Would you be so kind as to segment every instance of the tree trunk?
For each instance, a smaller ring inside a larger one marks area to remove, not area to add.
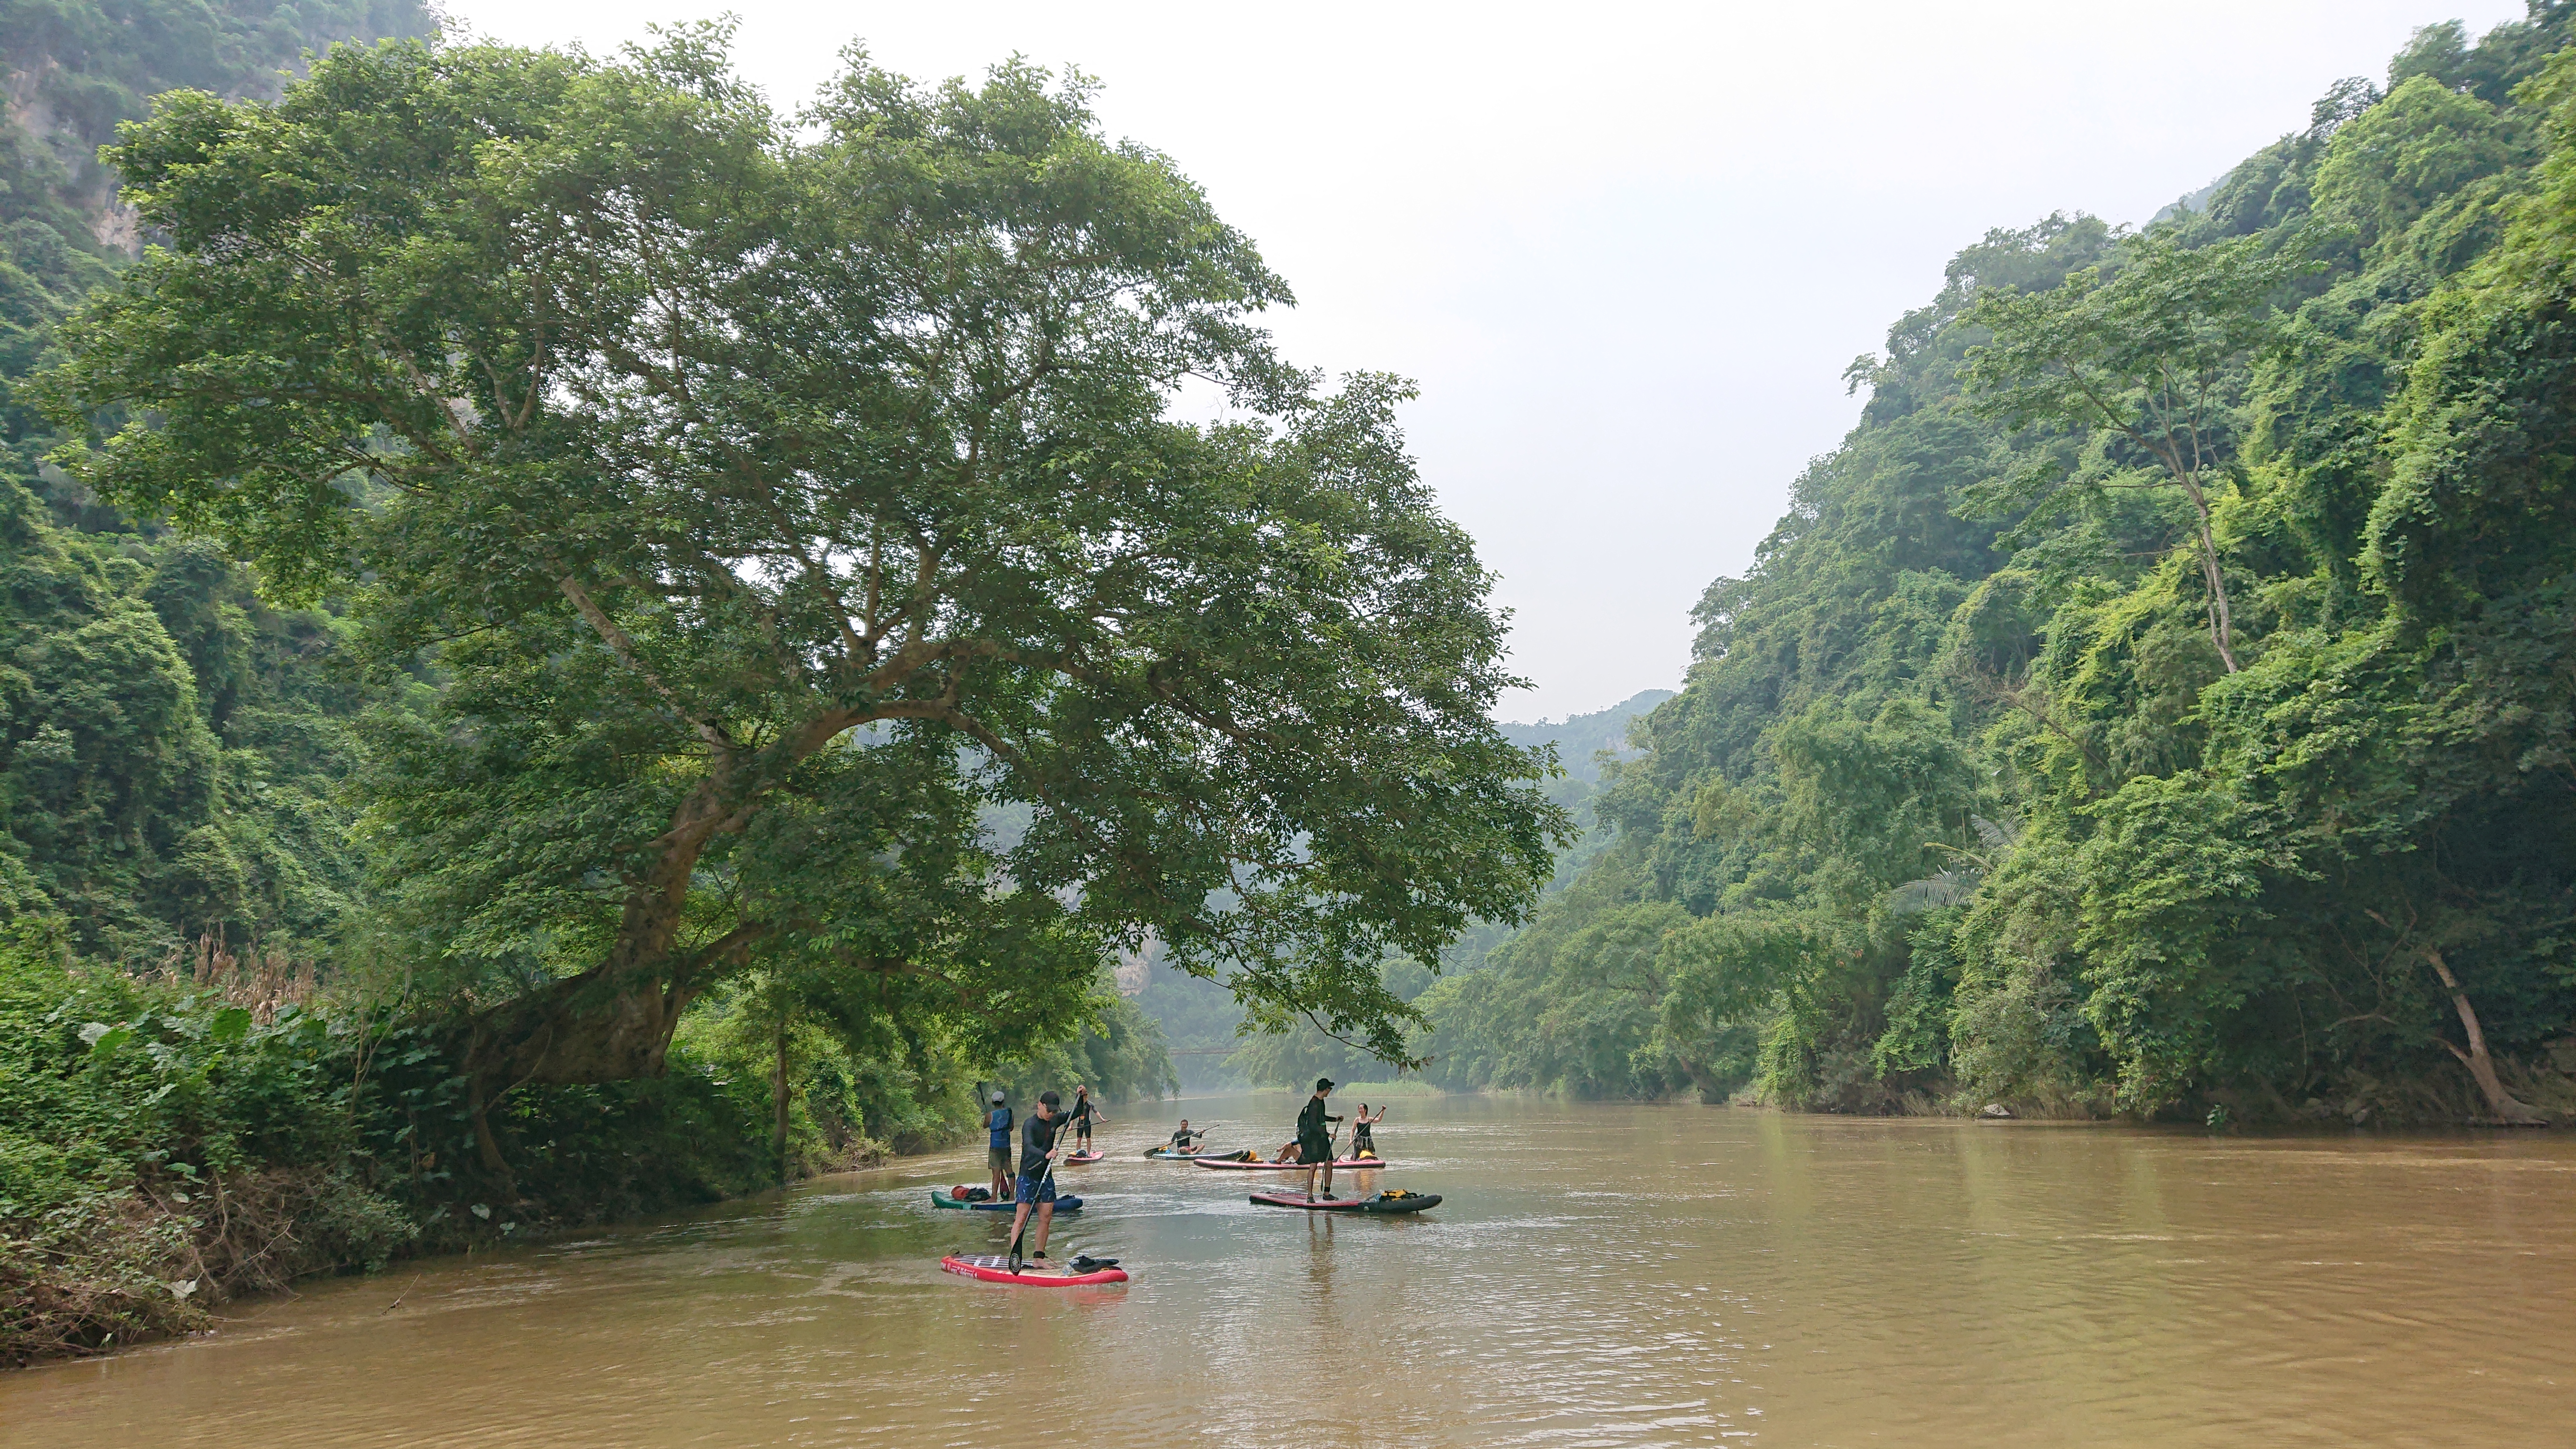
[[[774,1120],[774,1143],[782,1185],[791,1179],[788,1158],[788,1147],[790,1123],[789,1072],[786,1018],[782,1012],[776,1025],[773,1079]]]
[[[481,1079],[469,1072],[466,1078],[469,1116],[481,1164],[486,1171],[493,1173],[508,1192],[515,1197],[515,1185],[488,1121],[489,1100]]]
[[[2196,477],[2187,471],[2177,470],[2177,474],[2196,510],[2197,539],[2204,578],[2210,593],[2210,617],[2212,637],[2227,674],[2239,673],[2239,666],[2233,650],[2232,613],[2211,523],[2211,509]]]
[[[472,1017],[467,1071],[485,1083],[493,1099],[524,1083],[595,1084],[660,1076],[679,1016],[698,991],[649,976],[621,981],[600,970],[560,980]]]
[[[2469,1069],[2498,1121],[2528,1123],[2544,1120],[2533,1109],[2514,1098],[2504,1087],[2495,1070],[2479,1020],[2469,1000],[2439,951],[2427,950],[2426,956],[2445,989],[2449,991],[2470,1045],[2466,1051],[2442,1037],[2442,1044]]]
[[[1673,1057],[1704,1102],[1712,1105],[1722,1103],[1724,1099],[1719,1090],[1719,1083],[1712,1073],[1698,1063],[1678,1053]]]

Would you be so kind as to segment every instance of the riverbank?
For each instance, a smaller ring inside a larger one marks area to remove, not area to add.
[[[204,1327],[210,1307],[309,1277],[506,1240],[522,1233],[626,1218],[774,1186],[780,1176],[760,1102],[686,1060],[660,1081],[516,1092],[491,1114],[511,1167],[499,1174],[476,1169],[462,1092],[438,1040],[417,1029],[324,1010],[309,979],[221,958],[157,980],[78,968],[24,947],[0,950],[0,1364],[79,1354]]]
[[[2497,1057],[2500,1080],[2533,1111],[2533,1121],[2504,1122],[2490,1118],[2473,1080],[2466,1073],[2440,1069],[2424,1074],[2349,1074],[2296,1102],[2269,1090],[2211,1090],[2198,1114],[2171,1111],[2145,1121],[2226,1128],[2383,1127],[2405,1130],[2501,1127],[2576,1126],[2576,1035],[2550,1043],[2542,1053]],[[1821,1116],[2023,1120],[2110,1123],[2142,1121],[2117,1109],[2108,1093],[1980,1097],[1941,1083],[1873,1095],[1856,1106],[1836,1102],[1775,1103],[1748,1085],[1717,1102],[1685,1089],[1647,1100]],[[1463,1092],[1408,1079],[1396,1082],[1337,1082],[1336,1101],[1406,1101],[1454,1096],[1568,1100],[1564,1095],[1527,1088],[1489,1088]],[[1302,1099],[1303,1087],[1212,1089],[1182,1099],[1201,1102],[1260,1093]]]
[[[76,1356],[204,1328],[214,1307],[313,1277],[549,1237],[764,1192],[788,1182],[957,1145],[979,1135],[982,1094],[997,1085],[1023,1103],[1041,1086],[1090,1081],[1113,1106],[1170,1078],[1156,1035],[1082,1030],[987,1084],[954,1055],[931,1047],[870,1054],[848,1039],[808,1031],[781,1038],[717,999],[684,1018],[662,1078],[589,1086],[520,1085],[487,1113],[501,1167],[484,1165],[449,1032],[337,1000],[282,960],[242,961],[212,946],[146,977],[69,962],[44,943],[0,939],[0,1365]]]
[[[320,1274],[356,1271],[711,1203],[879,1159],[898,1146],[935,1150],[964,1139],[975,1119],[968,1080],[927,1082],[891,1068],[818,1052],[799,1062],[782,1140],[769,1073],[726,1057],[720,1032],[685,1032],[663,1078],[595,1086],[521,1086],[488,1113],[503,1167],[484,1167],[446,1034],[326,1000],[310,978],[278,963],[244,962],[214,948],[149,978],[74,964],[20,941],[0,946],[0,1365],[79,1355],[205,1327],[211,1308]]]

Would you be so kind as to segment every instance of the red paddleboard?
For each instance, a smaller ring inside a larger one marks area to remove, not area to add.
[[[1014,1275],[1006,1255],[951,1255],[942,1259],[942,1270],[983,1281],[1032,1287],[1093,1286],[1128,1282],[1128,1274],[1121,1268],[1113,1266],[1086,1273],[1065,1273],[1050,1265],[1025,1265],[1022,1272]]]
[[[1078,1151],[1067,1155],[1063,1160],[1063,1165],[1083,1165],[1103,1160],[1107,1154],[1095,1150],[1086,1152]]]
[[[1328,1164],[1276,1163],[1263,1161],[1209,1160],[1203,1158],[1196,1161],[1197,1166],[1214,1170],[1301,1172],[1309,1169],[1320,1170]],[[1384,1159],[1370,1158],[1336,1160],[1328,1165],[1337,1170],[1361,1170],[1381,1168],[1389,1165]]]

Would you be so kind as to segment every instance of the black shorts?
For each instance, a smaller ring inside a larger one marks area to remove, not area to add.
[[[1316,1138],[1299,1140],[1299,1162],[1304,1165],[1329,1164],[1333,1159],[1333,1150],[1329,1139]]]

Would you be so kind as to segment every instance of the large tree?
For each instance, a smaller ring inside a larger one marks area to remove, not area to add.
[[[965,1030],[1018,1040],[1075,1007],[1103,943],[1157,937],[1182,968],[1228,979],[1262,1020],[1304,1016],[1398,1056],[1406,1010],[1379,978],[1388,952],[1429,959],[1473,918],[1519,919],[1566,824],[1535,787],[1547,762],[1495,733],[1503,628],[1467,537],[1436,513],[1391,424],[1400,384],[1362,375],[1332,395],[1274,358],[1250,316],[1288,291],[1163,156],[1101,136],[1081,82],[1005,65],[980,87],[919,88],[852,55],[842,76],[791,126],[730,75],[719,31],[694,31],[612,61],[491,45],[339,48],[273,106],[174,93],[112,155],[163,245],[64,333],[73,358],[49,384],[63,415],[132,419],[67,462],[110,497],[231,541],[283,592],[362,581],[378,649],[433,661],[451,681],[426,727],[384,733],[370,816],[399,898],[389,922],[418,973],[472,1006],[469,1075],[484,1098],[518,1081],[593,1082],[657,1072],[679,1012],[720,972],[790,955],[944,1005]],[[1222,424],[1175,421],[1175,391],[1194,378],[1229,405]]]
[[[2175,488],[2188,504],[2194,554],[2204,581],[2210,640],[2227,674],[2239,671],[2235,616],[2214,514],[2235,460],[2234,411],[2241,402],[2245,362],[2279,327],[2272,295],[2309,267],[2261,236],[2187,249],[2166,235],[2131,238],[2116,268],[2085,267],[2048,291],[1995,290],[1981,294],[1965,320],[1992,335],[1969,352],[1964,379],[1979,411],[2014,427],[2062,428],[2085,444],[2085,458],[2071,469],[2050,451],[2040,451],[2001,478],[1966,491],[1965,500],[1980,511],[2012,513],[2067,490]]]

